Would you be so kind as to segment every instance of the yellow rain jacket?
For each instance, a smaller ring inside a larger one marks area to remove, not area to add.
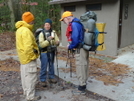
[[[18,21],[15,25],[16,29],[17,27],[16,36],[16,45],[17,51],[19,58],[21,64],[26,64],[37,58],[38,58],[39,54],[39,51],[38,47],[36,43],[35,38],[31,30],[31,25],[30,25],[24,21]],[[38,53],[36,53],[34,52],[35,48],[38,52]]]

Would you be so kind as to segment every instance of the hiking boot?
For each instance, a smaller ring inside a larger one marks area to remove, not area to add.
[[[49,79],[49,82],[52,83],[57,83],[57,80],[55,79]]]
[[[41,96],[36,96],[32,99],[26,101],[36,101],[41,99]]]
[[[85,95],[86,93],[86,91],[84,89],[83,91],[76,89],[77,90],[72,90],[72,94],[75,95]]]
[[[43,82],[41,82],[41,86],[46,87],[47,86],[47,82],[45,81]]]
[[[80,86],[79,84],[78,89],[78,90],[83,91],[86,89],[86,85]]]

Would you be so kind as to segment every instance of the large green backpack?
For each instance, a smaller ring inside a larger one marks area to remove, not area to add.
[[[99,31],[96,25],[97,17],[97,16],[93,11],[89,11],[85,13],[80,16],[80,21],[83,25],[85,30],[86,30],[84,34],[84,42],[83,47],[85,50],[92,51],[96,52],[96,51],[98,47],[103,45],[104,43],[105,42],[101,42],[101,43],[98,41],[100,33],[101,34],[106,34],[106,32],[99,32]]]

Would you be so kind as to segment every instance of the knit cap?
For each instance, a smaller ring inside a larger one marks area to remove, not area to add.
[[[50,23],[48,24],[52,25],[52,20],[51,19],[47,19],[43,22],[46,23]]]
[[[24,14],[23,12],[22,19],[22,20],[28,23],[32,22],[34,19],[34,15],[30,12],[25,12]]]

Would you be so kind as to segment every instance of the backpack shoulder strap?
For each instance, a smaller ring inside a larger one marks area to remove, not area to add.
[[[83,27],[83,24],[79,21],[71,21],[73,22],[71,23],[76,22],[82,25]]]
[[[42,32],[44,36],[44,40],[46,40],[45,30],[40,31]]]
[[[86,31],[86,30],[83,25],[80,21],[73,21],[71,22],[76,22],[82,25],[84,32]]]

